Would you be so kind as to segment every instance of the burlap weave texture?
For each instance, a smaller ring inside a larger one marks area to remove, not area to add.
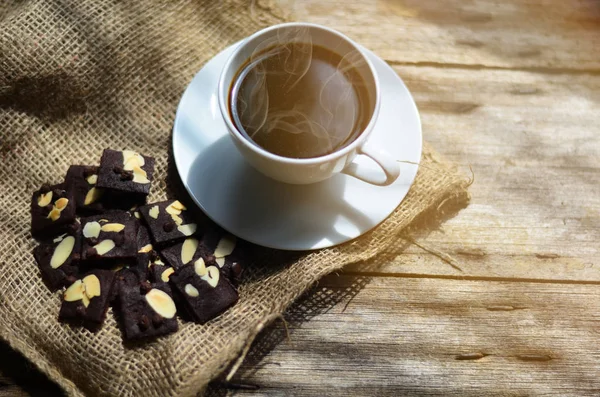
[[[282,22],[279,11],[254,2],[239,0],[215,1],[22,0],[1,2],[0,9],[0,257],[0,337],[18,350],[72,395],[151,396],[194,395],[225,368],[265,325],[322,276],[351,263],[371,258],[391,244],[400,231],[422,212],[434,212],[440,203],[449,198],[467,199],[465,179],[438,161],[426,144],[420,172],[406,199],[390,218],[372,232],[348,244],[279,261],[280,256],[267,251],[249,269],[240,290],[240,303],[221,317],[205,326],[182,322],[180,332],[139,348],[125,348],[112,314],[98,334],[57,323],[61,293],[50,293],[41,281],[31,251],[36,244],[29,234],[29,201],[31,192],[44,182],[59,183],[70,164],[96,164],[103,148],[131,149],[156,156],[156,172],[150,200],[166,199],[176,183],[169,152],[170,133],[177,104],[187,84],[204,63],[226,46],[267,25]]]

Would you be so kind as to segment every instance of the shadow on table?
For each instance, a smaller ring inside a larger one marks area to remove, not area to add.
[[[230,369],[225,370],[221,378],[211,383],[206,390],[206,396],[211,397],[229,396],[236,391],[260,389],[261,385],[248,383],[245,379],[251,378],[253,373],[265,365],[274,364],[268,361],[268,357],[272,350],[281,343],[293,342],[293,331],[306,322],[317,316],[328,312],[335,307],[344,303],[342,313],[357,294],[370,282],[373,277],[354,273],[346,272],[344,279],[337,282],[335,277],[329,277],[324,285],[317,285],[308,291],[287,309],[283,316],[284,321],[277,320],[258,335],[246,357],[243,364],[230,382],[224,380]],[[433,210],[434,216],[431,212],[421,214],[401,233],[393,244],[394,249],[381,254],[375,258],[359,264],[360,269],[371,274],[377,273],[382,263],[391,261],[404,251],[411,243],[411,239],[421,239],[440,227],[443,223],[456,215],[458,211],[464,208],[468,200],[463,196],[458,196],[445,201]],[[339,272],[344,274],[343,270]]]
[[[33,397],[40,396],[65,396],[60,387],[51,381],[44,375],[40,372],[20,354],[10,348],[7,344],[0,342],[0,396],[7,396],[18,395],[22,393]]]

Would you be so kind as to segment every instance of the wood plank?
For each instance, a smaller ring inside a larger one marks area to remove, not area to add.
[[[447,396],[516,395],[574,396],[597,395],[600,391],[600,382],[597,376],[600,370],[599,356],[592,347],[597,345],[600,302],[597,286],[541,283],[466,281],[418,278],[366,278],[327,276],[308,297],[292,307],[287,314],[290,340],[286,341],[285,330],[281,322],[276,323],[257,340],[244,365],[236,377],[237,382],[259,385],[261,390],[236,394],[259,396],[282,395],[306,396],[389,395],[443,395]]]
[[[466,73],[462,70],[411,66],[396,68],[412,92],[421,112],[424,137],[449,160],[459,165],[469,175],[467,165],[472,164],[476,182],[470,187],[472,202],[460,215],[443,224],[425,239],[422,233],[412,233],[424,246],[450,255],[463,272],[457,270],[424,249],[399,241],[394,250],[370,264],[359,264],[349,268],[354,272],[429,274],[457,276],[506,277],[564,280],[600,280],[600,173],[600,76],[549,75],[527,72],[478,70]]]
[[[595,0],[567,0],[563,1],[541,0],[516,1],[480,0],[451,0],[442,2],[414,0],[383,0],[373,1],[353,0],[308,0],[304,1],[278,0],[285,8],[294,12],[296,19],[330,26],[343,32],[389,61],[413,64],[423,63],[473,65],[504,68],[530,68],[543,70],[554,68],[578,71],[589,70],[600,72],[600,57],[597,52],[600,45],[600,7]]]

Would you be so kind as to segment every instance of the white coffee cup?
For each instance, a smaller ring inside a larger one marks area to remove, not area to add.
[[[248,162],[260,172],[278,181],[294,184],[307,184],[322,181],[340,172],[357,178],[368,183],[381,186],[389,185],[397,179],[400,173],[400,165],[386,151],[371,144],[368,140],[378,117],[381,99],[379,79],[371,61],[356,43],[344,35],[330,28],[310,23],[285,23],[266,28],[246,38],[234,51],[223,68],[218,85],[218,98],[220,110],[235,145]],[[285,157],[268,152],[245,137],[236,127],[230,112],[230,94],[232,85],[240,69],[244,66],[255,50],[264,40],[278,36],[285,36],[286,31],[293,32],[300,28],[308,30],[313,44],[341,54],[354,51],[362,58],[358,70],[374,102],[369,123],[354,141],[334,152],[323,156],[312,158],[293,158]],[[374,175],[371,169],[367,169],[353,161],[357,155],[367,156],[378,164],[384,175]]]

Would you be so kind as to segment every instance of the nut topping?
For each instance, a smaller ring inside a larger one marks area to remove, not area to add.
[[[219,241],[215,250],[214,254],[216,258],[223,258],[229,255],[234,251],[236,244],[236,238],[232,236],[226,235]]]
[[[172,299],[168,294],[161,290],[157,289],[151,289],[145,296],[145,298],[150,307],[158,314],[163,317],[168,319],[173,318],[176,314],[176,308],[175,304]]]
[[[174,269],[172,268],[167,268],[161,275],[161,280],[165,282],[168,282],[170,278],[170,276],[174,273]]]
[[[68,236],[61,241],[56,248],[52,256],[50,261],[50,265],[52,269],[56,269],[63,265],[67,260],[70,256],[73,250],[75,243],[75,238],[72,236]]]
[[[190,284],[186,284],[184,288],[186,294],[192,297],[197,297],[199,296],[199,292],[194,286]]]
[[[215,262],[218,264],[219,268],[222,268],[225,264],[225,258],[223,257],[219,257],[221,258],[215,258]]]
[[[149,210],[149,216],[155,219],[157,219],[159,215],[159,206],[157,205],[153,207]]]
[[[85,287],[84,293],[90,300],[93,298],[101,295],[101,287],[100,282],[97,276],[93,274],[87,276],[82,280]]]
[[[206,275],[201,277],[201,279],[207,282],[211,287],[215,288],[217,285],[219,281],[220,275],[219,269],[217,267],[213,266],[209,266],[207,269],[207,273]]]
[[[102,196],[103,192],[103,190],[95,187],[92,187],[87,193],[85,198],[84,201],[84,205],[89,205],[95,202]]]
[[[96,251],[98,255],[102,256],[110,251],[115,248],[115,243],[111,240],[103,240],[103,241],[93,247]]]
[[[86,238],[97,238],[99,235],[102,228],[99,222],[87,222],[83,229],[83,236]]]
[[[181,225],[177,227],[178,231],[182,233],[182,234],[186,236],[190,236],[196,232],[197,226],[196,224],[187,224],[185,225]]]
[[[138,253],[148,253],[152,251],[153,249],[153,248],[152,244],[148,244],[138,250]]]
[[[107,223],[103,225],[102,224],[101,230],[105,232],[113,232],[117,233],[122,231],[125,227],[125,225],[118,223]]]
[[[97,174],[93,174],[86,178],[86,181],[91,185],[95,185],[97,182],[98,176]]]
[[[52,191],[48,191],[47,193],[43,194],[41,194],[38,198],[38,204],[40,207],[44,207],[50,204],[51,203],[53,194]]]
[[[194,264],[195,273],[199,276],[201,277],[206,275],[207,273],[207,271],[204,259],[203,258],[199,258]]]
[[[198,240],[193,238],[190,238],[185,240],[182,246],[181,257],[182,263],[185,264],[189,263],[193,258],[198,246]]]

